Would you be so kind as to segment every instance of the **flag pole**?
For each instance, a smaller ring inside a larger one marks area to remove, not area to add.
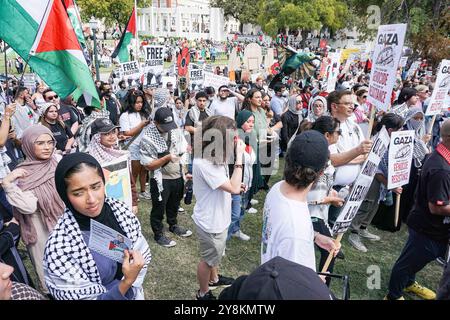
[[[6,50],[7,44],[5,41],[3,41],[4,45],[4,54],[5,70],[6,84],[5,95],[7,104],[11,103],[10,102],[9,96],[8,94],[9,88],[8,73],[7,56],[7,52],[6,54],[7,48]]]
[[[134,9],[135,14],[136,28],[136,38],[135,36],[136,44],[136,61],[140,62],[139,61],[139,43],[138,28],[137,11],[137,0],[134,0],[134,5],[135,11]]]

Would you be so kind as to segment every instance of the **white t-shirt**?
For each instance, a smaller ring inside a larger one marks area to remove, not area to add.
[[[231,222],[231,194],[220,189],[220,186],[230,179],[227,165],[213,165],[209,160],[195,158],[193,162],[193,193],[196,199],[196,203],[194,208],[192,217],[195,223],[203,230],[208,233],[221,233],[228,228]]]
[[[261,251],[261,264],[262,264],[277,256],[281,257],[310,268],[315,271],[314,232],[308,207],[306,202],[301,202],[287,198],[281,193],[280,188],[284,181],[280,181],[272,187],[266,198],[264,209]]]
[[[364,139],[364,135],[361,129],[358,124],[350,119],[348,119],[340,124],[340,129],[342,130],[342,134],[339,138],[337,143],[330,146],[329,147],[330,154],[334,154],[339,153],[346,152],[358,146]],[[355,181],[359,173],[360,169],[360,164],[348,164],[342,166],[336,167],[336,173],[335,178],[334,185],[342,185],[340,186],[351,185]]]
[[[126,112],[121,115],[119,120],[120,130],[123,132],[128,131],[136,127],[141,123],[143,119],[141,117],[140,113],[136,112],[128,113],[130,112]],[[139,147],[141,136],[143,130],[142,129],[138,136],[132,143],[129,148],[138,147]]]
[[[227,116],[228,117],[234,120],[235,120],[235,113],[236,109],[237,99],[236,97],[228,97],[226,100],[214,99],[210,106],[210,109],[213,115]]]

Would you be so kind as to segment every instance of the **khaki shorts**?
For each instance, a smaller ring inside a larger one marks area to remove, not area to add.
[[[215,267],[219,265],[221,261],[223,253],[225,249],[226,245],[226,241],[228,232],[228,228],[221,233],[208,233],[196,225],[197,235],[199,240],[200,246],[200,255],[203,261],[204,261],[211,267]]]

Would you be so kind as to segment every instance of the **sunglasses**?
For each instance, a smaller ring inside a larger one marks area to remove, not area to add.
[[[47,100],[51,100],[59,98],[58,97],[58,95],[53,95],[55,96],[47,97]]]
[[[332,133],[331,134],[336,132],[336,134],[337,132],[340,137],[342,134],[342,129],[338,129],[340,130],[333,131],[328,133]]]
[[[367,97],[369,96],[366,95],[362,96],[362,98],[367,99]]]
[[[300,101],[296,101],[296,104],[302,104],[303,103],[302,100],[298,100]]]

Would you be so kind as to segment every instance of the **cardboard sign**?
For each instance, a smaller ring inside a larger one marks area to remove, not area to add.
[[[398,105],[393,107],[391,111],[396,114],[400,116],[404,119],[409,110],[408,105],[407,107],[406,103],[402,103],[404,104]]]
[[[326,91],[330,93],[331,92],[335,90],[338,74],[339,76],[340,63],[341,65],[340,60],[341,52],[340,51],[336,52],[331,52],[328,54],[329,60],[330,58],[330,63],[327,67],[327,80]]]
[[[408,57],[406,56],[402,56],[404,57],[401,57],[400,61],[399,66],[403,68],[407,65]]]
[[[141,75],[139,64],[137,61],[132,61],[130,62],[121,63],[120,66],[120,77],[125,80],[129,81],[129,86],[131,86],[133,80],[139,80]]]
[[[103,165],[102,166],[106,181],[105,187],[105,191],[107,196],[125,202],[131,209],[132,205],[131,185],[130,174],[130,162],[128,158],[128,154],[123,156]]]
[[[212,87],[217,91],[219,87],[223,85],[227,85],[228,86],[230,81],[228,77],[225,77],[217,75],[211,72],[206,72],[205,70],[204,75],[204,79],[203,86],[205,87],[210,86]]]
[[[144,46],[143,48],[145,56],[145,62],[143,68],[144,77],[143,78],[143,82],[144,86],[151,87],[160,87],[162,84],[162,79],[164,66],[164,62],[165,46],[160,46],[153,45],[149,46]]]
[[[387,189],[391,190],[409,183],[410,173],[412,162],[414,143],[414,137],[415,133],[413,129],[406,131],[402,131],[392,132],[389,151],[388,172],[388,182]]]
[[[245,47],[244,54],[244,60],[243,58],[245,68],[250,71],[255,70],[259,70],[263,60],[262,51],[261,46],[260,46],[256,43],[250,43]]]
[[[119,233],[113,229],[100,223],[93,219],[91,219],[90,235],[89,240],[89,248],[94,251],[108,258],[121,263],[123,262],[124,250],[132,250],[132,244],[131,240]]]
[[[402,52],[406,29],[407,24],[397,24],[393,25],[381,25],[378,30],[373,58],[373,63],[370,77],[368,97],[368,102],[373,105],[379,110],[387,111],[390,105],[392,91],[396,80],[397,70]]]
[[[353,219],[357,213],[361,204],[365,198],[373,179],[380,161],[389,146],[390,140],[387,130],[383,127],[376,139],[374,143],[368,157],[364,163],[360,172],[344,205],[335,223],[332,231],[334,235],[342,233],[345,233],[350,226]]]
[[[34,93],[36,88],[36,78],[35,74],[32,73],[28,73],[23,75],[23,86],[29,89],[30,93]]]
[[[450,60],[442,60],[441,64],[440,64],[436,82],[435,87],[431,96],[430,101],[428,107],[426,111],[426,115],[437,115],[444,111],[448,110],[449,106],[446,102],[447,96],[450,89]]]

